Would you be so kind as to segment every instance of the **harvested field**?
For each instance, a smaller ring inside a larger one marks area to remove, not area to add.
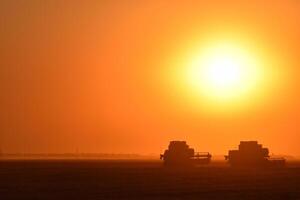
[[[288,163],[287,168],[269,169],[234,169],[221,162],[215,162],[210,165],[201,167],[176,169],[163,167],[161,162],[148,160],[38,160],[2,160],[0,163],[0,199],[82,199],[300,199],[300,163],[296,162]]]

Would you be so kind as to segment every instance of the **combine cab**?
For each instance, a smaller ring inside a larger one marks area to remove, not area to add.
[[[207,152],[195,152],[193,148],[189,148],[189,147],[185,141],[171,141],[167,150],[165,150],[164,154],[161,154],[160,159],[162,159],[163,160],[165,165],[168,166],[188,166],[200,164],[206,164],[210,163],[211,158],[211,154]]]
[[[285,159],[283,158],[270,158],[268,148],[263,148],[261,144],[260,143],[259,145],[257,141],[241,141],[238,150],[230,150],[227,157],[226,155],[225,159],[229,161],[230,166],[247,167],[281,167],[285,165]]]

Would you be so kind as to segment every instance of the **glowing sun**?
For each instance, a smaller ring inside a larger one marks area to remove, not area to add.
[[[187,71],[188,71],[187,78],[189,83],[192,87],[203,95],[210,97],[210,99],[219,101],[236,100],[245,97],[246,94],[250,94],[250,91],[253,91],[258,84],[260,79],[260,72],[257,60],[252,54],[239,47],[228,44],[220,44],[204,50],[197,56],[193,58]]]

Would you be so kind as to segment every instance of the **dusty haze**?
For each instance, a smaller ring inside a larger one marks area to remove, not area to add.
[[[0,87],[1,91],[0,106],[0,148],[5,152],[54,152],[58,153],[69,152],[136,153],[144,154],[158,153],[165,149],[169,141],[174,139],[187,140],[189,144],[199,151],[209,151],[215,154],[225,154],[229,148],[236,148],[240,140],[257,140],[276,154],[300,155],[299,140],[300,104],[299,83],[300,21],[300,4],[297,0],[277,1],[225,1],[134,1],[33,1],[2,0],[0,4],[0,38],[1,42],[0,57]],[[261,51],[269,55],[264,64],[273,67],[271,63],[277,63],[273,70],[281,69],[285,71],[285,77],[274,90],[265,92],[267,96],[256,104],[237,111],[233,110],[225,113],[211,112],[191,103],[180,91],[177,86],[167,81],[168,74],[172,75],[172,62],[176,62],[177,57],[184,54],[192,44],[196,44],[211,35],[232,35],[239,35],[246,43],[256,44]]]

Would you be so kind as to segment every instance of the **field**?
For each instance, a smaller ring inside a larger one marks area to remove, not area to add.
[[[208,166],[185,169],[175,169],[163,167],[161,162],[153,160],[38,160],[2,160],[0,163],[0,200],[13,199],[64,199],[69,200],[80,199],[84,200],[89,199],[300,199],[300,164],[296,162],[288,164],[287,168],[275,169],[234,169],[221,162],[215,162]]]

